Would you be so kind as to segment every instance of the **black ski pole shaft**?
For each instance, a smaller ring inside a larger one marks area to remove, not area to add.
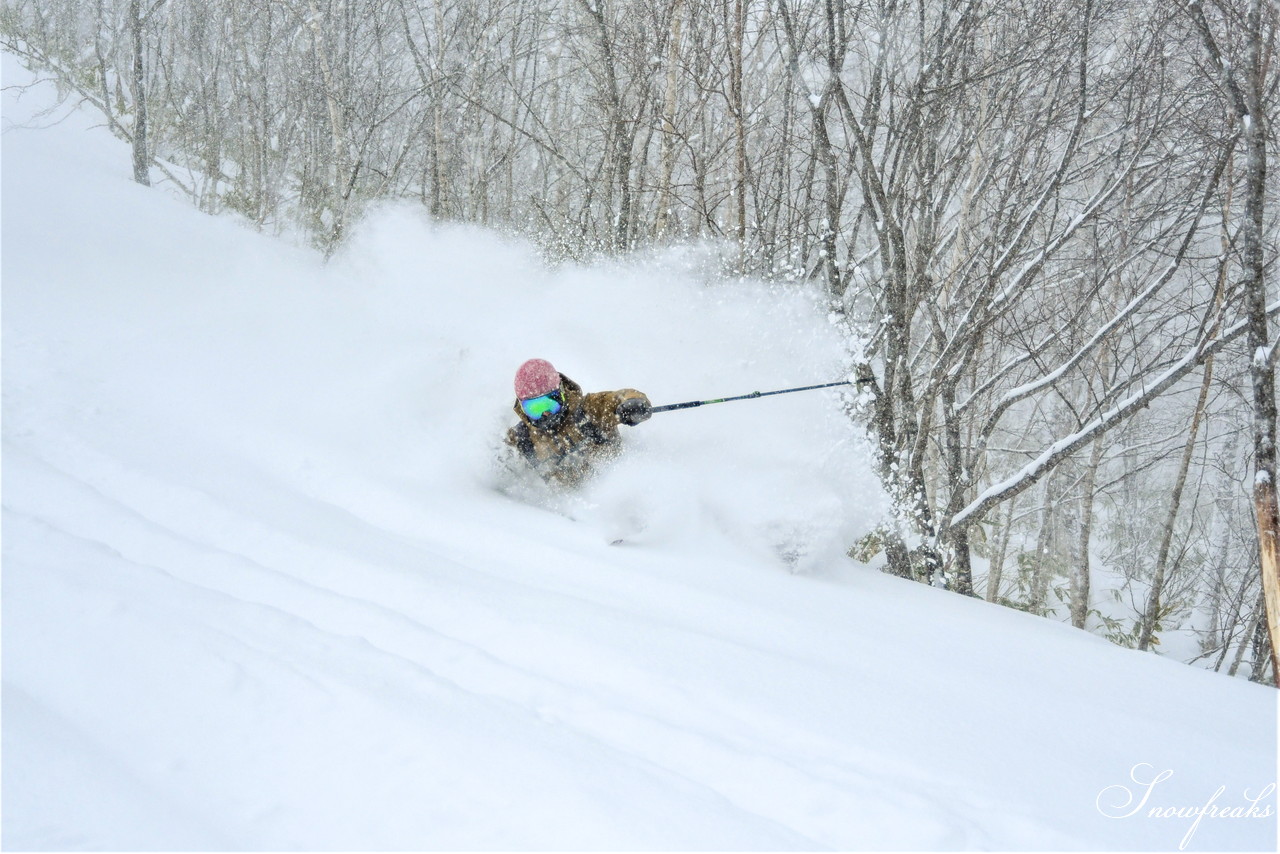
[[[756,391],[748,394],[717,399],[691,401],[654,407],[652,409],[653,413],[691,408],[705,405],[757,398],[765,396],[798,392],[855,384],[851,381],[842,381],[823,384],[764,392]]]

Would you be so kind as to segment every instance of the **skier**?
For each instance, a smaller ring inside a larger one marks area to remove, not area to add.
[[[633,426],[649,419],[653,409],[646,395],[631,388],[585,394],[577,383],[562,374],[545,359],[530,359],[520,366],[514,380],[516,399],[514,410],[521,421],[508,431],[506,443],[516,449],[530,466],[547,481],[571,488],[580,485],[589,474],[595,461],[614,457],[620,449],[619,424]]]

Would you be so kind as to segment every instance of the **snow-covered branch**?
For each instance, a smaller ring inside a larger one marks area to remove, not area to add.
[[[1034,484],[1062,460],[1118,425],[1161,395],[1211,356],[1248,331],[1248,321],[1240,321],[1228,329],[1219,338],[1200,341],[1147,387],[1134,393],[1096,418],[1079,430],[1056,441],[1013,475],[989,487],[944,523],[943,529],[961,526],[980,518],[993,507],[1017,495]],[[1268,308],[1268,317],[1280,316],[1280,302]]]

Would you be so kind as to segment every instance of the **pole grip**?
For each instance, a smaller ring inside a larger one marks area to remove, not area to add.
[[[651,407],[651,413],[657,413],[682,409],[697,407],[713,401],[691,401],[687,402]]]

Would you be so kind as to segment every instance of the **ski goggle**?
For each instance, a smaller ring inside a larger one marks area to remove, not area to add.
[[[520,404],[523,411],[530,419],[536,421],[547,415],[554,415],[561,410],[563,403],[563,398],[559,389],[548,394],[525,400],[521,400]]]

